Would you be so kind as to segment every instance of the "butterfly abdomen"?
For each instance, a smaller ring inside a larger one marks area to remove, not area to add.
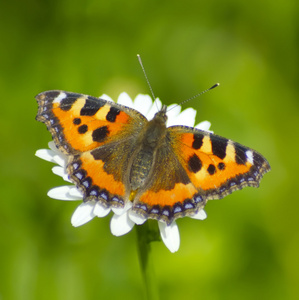
[[[131,188],[132,190],[136,190],[141,187],[142,187],[151,169],[153,162],[154,152],[147,149],[141,149],[143,150],[139,151],[133,162],[130,174],[130,182]]]

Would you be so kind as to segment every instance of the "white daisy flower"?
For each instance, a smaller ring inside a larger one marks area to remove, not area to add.
[[[76,227],[80,226],[90,221],[95,217],[106,217],[111,211],[114,213],[111,219],[110,228],[113,235],[120,236],[125,234],[131,231],[135,224],[140,225],[144,223],[147,219],[131,211],[132,206],[132,202],[127,202],[124,208],[109,208],[105,207],[98,202],[92,201],[81,203],[76,209],[72,216],[71,221],[72,225]],[[167,112],[168,119],[167,126],[179,125],[183,125],[197,128],[202,130],[209,131],[211,124],[207,121],[202,122],[194,127],[196,112],[192,107],[181,111],[181,106],[173,104],[168,107]],[[137,110],[150,120],[154,117],[155,113],[162,107],[161,101],[157,98],[154,103],[149,95],[137,95],[134,101],[125,93],[121,93],[118,98],[117,103],[130,107]],[[49,142],[49,149],[43,149],[37,150],[35,155],[43,159],[58,164],[52,168],[53,173],[62,177],[67,182],[72,183],[66,171],[67,160],[67,156],[60,152],[56,147],[53,141]],[[180,244],[180,238],[178,226],[175,221],[168,225],[162,221],[158,221],[161,238],[168,249],[172,252],[178,251]],[[75,185],[63,185],[65,186],[56,187],[48,191],[48,196],[54,199],[70,201],[83,201],[83,195]],[[198,213],[190,218],[204,220],[207,216],[202,208]],[[111,101],[113,100],[105,94],[99,98]]]

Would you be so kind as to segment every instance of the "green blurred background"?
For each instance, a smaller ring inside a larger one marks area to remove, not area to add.
[[[122,237],[113,237],[109,229],[110,216],[95,220],[79,228],[73,228],[70,223],[71,216],[78,203],[51,200],[46,194],[50,188],[64,184],[62,180],[51,173],[52,164],[36,158],[34,154],[37,149],[47,147],[50,136],[44,125],[35,121],[37,105],[33,96],[47,89],[61,89],[98,96],[105,93],[115,98],[124,90],[132,97],[149,91],[136,57],[137,53],[141,54],[149,79],[156,94],[166,104],[182,101],[218,82],[222,86],[183,106],[198,109],[197,122],[210,119],[214,132],[260,151],[269,161],[273,170],[262,180],[260,189],[249,188],[234,193],[222,200],[209,202],[206,208],[208,217],[204,222],[185,218],[178,221],[181,237],[181,247],[177,253],[171,254],[161,242],[152,245],[155,268],[161,299],[298,299],[299,242],[298,225],[298,137],[298,44],[298,5],[296,0],[257,1],[221,0],[201,1],[120,1],[28,0],[1,2],[0,35],[1,146],[0,273],[0,299],[116,299],[144,299],[144,290],[137,255],[135,230]]]

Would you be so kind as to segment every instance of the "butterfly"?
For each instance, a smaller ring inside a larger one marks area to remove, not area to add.
[[[186,126],[166,126],[168,108],[164,105],[155,115],[152,120],[148,120],[136,110],[113,102],[86,95],[58,90],[42,92],[36,96],[39,107],[36,119],[46,124],[58,149],[68,157],[67,170],[69,177],[83,194],[84,201],[98,201],[106,207],[124,207],[129,200],[133,203],[132,210],[143,217],[165,221],[169,225],[177,218],[194,215],[205,206],[208,200],[222,198],[231,193],[247,186],[258,187],[261,179],[266,172],[270,171],[270,165],[261,154],[245,146],[209,132]]]

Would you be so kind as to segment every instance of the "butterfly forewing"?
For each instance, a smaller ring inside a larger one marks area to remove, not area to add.
[[[47,126],[52,135],[57,147],[63,152],[70,153],[78,153],[88,151],[114,141],[118,142],[123,139],[125,139],[134,134],[146,121],[145,117],[136,111],[126,107],[118,105],[113,102],[85,95],[72,93],[61,91],[47,91],[36,96],[39,106],[37,120],[44,122]]]
[[[242,188],[246,186],[253,186],[257,187],[263,175],[271,169],[266,159],[257,152],[249,148],[222,137],[203,131],[197,129],[182,127],[173,127],[169,129],[172,133],[174,151],[187,171],[189,177],[192,182],[201,192],[208,199],[219,199],[234,191]]]

